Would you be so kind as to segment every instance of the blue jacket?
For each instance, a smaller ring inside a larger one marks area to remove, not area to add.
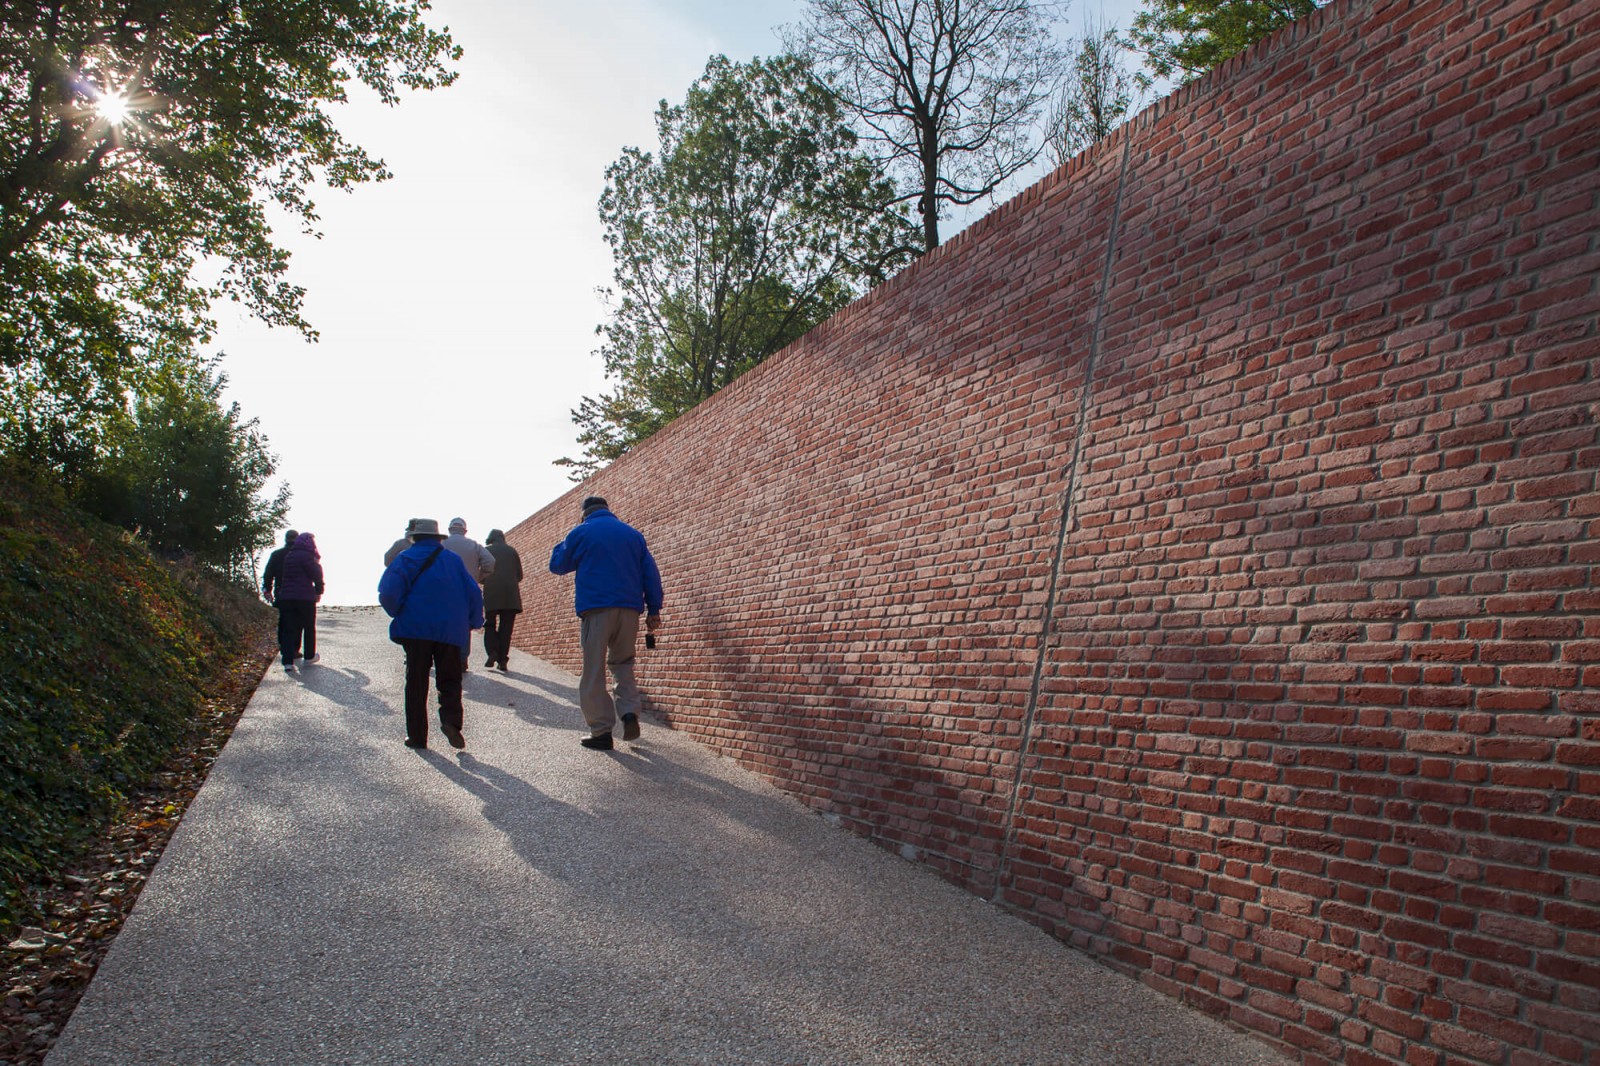
[[[484,626],[482,593],[458,555],[442,547],[442,542],[420,541],[397,556],[384,572],[378,587],[380,605],[391,616],[390,639],[396,642],[409,638],[437,641],[469,648],[471,630]],[[423,567],[438,546],[438,556],[424,573]]]
[[[624,608],[656,614],[662,609],[663,593],[659,570],[641,534],[605,509],[597,509],[589,514],[552,552],[549,568],[553,574],[576,573],[575,608],[578,614],[601,608]]]

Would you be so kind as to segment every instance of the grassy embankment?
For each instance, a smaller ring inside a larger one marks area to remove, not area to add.
[[[180,760],[243,686],[258,681],[274,613],[246,590],[197,568],[161,562],[120,531],[63,505],[52,493],[0,472],[0,933],[8,940],[18,926],[38,919],[44,892],[101,840],[130,800],[175,758]]]

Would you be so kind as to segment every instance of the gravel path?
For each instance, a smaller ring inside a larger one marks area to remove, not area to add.
[[[648,721],[640,741],[603,754],[581,749],[574,676],[515,652],[510,675],[484,672],[477,649],[467,683],[466,751],[403,747],[400,656],[377,609],[330,609],[318,619],[323,662],[291,680],[271,668],[48,1062],[48,1066],[396,1064],[653,1063],[780,1064],[1277,1064],[1287,1061],[1264,1046],[1112,972],[920,868],[839,830],[734,764]]]

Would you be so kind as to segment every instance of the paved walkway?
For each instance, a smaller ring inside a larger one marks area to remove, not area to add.
[[[510,675],[484,672],[477,651],[467,683],[466,751],[403,747],[400,657],[377,610],[331,609],[318,622],[323,662],[293,681],[271,668],[48,1062],[48,1066],[396,1064],[653,1063],[780,1064],[1283,1064],[1260,1044],[1103,968],[1024,923],[832,825],[732,763],[649,721],[639,742],[602,754],[581,749],[574,676],[515,652]]]

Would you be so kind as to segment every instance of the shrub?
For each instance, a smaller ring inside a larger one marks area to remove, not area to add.
[[[202,683],[212,672],[230,664],[251,626],[260,626],[271,612],[246,589],[233,587],[209,571],[160,562],[120,531],[64,506],[51,492],[0,472],[0,829],[0,926],[21,917],[28,887],[57,869],[109,820],[127,791],[144,781],[185,738],[187,725],[203,710]]]

